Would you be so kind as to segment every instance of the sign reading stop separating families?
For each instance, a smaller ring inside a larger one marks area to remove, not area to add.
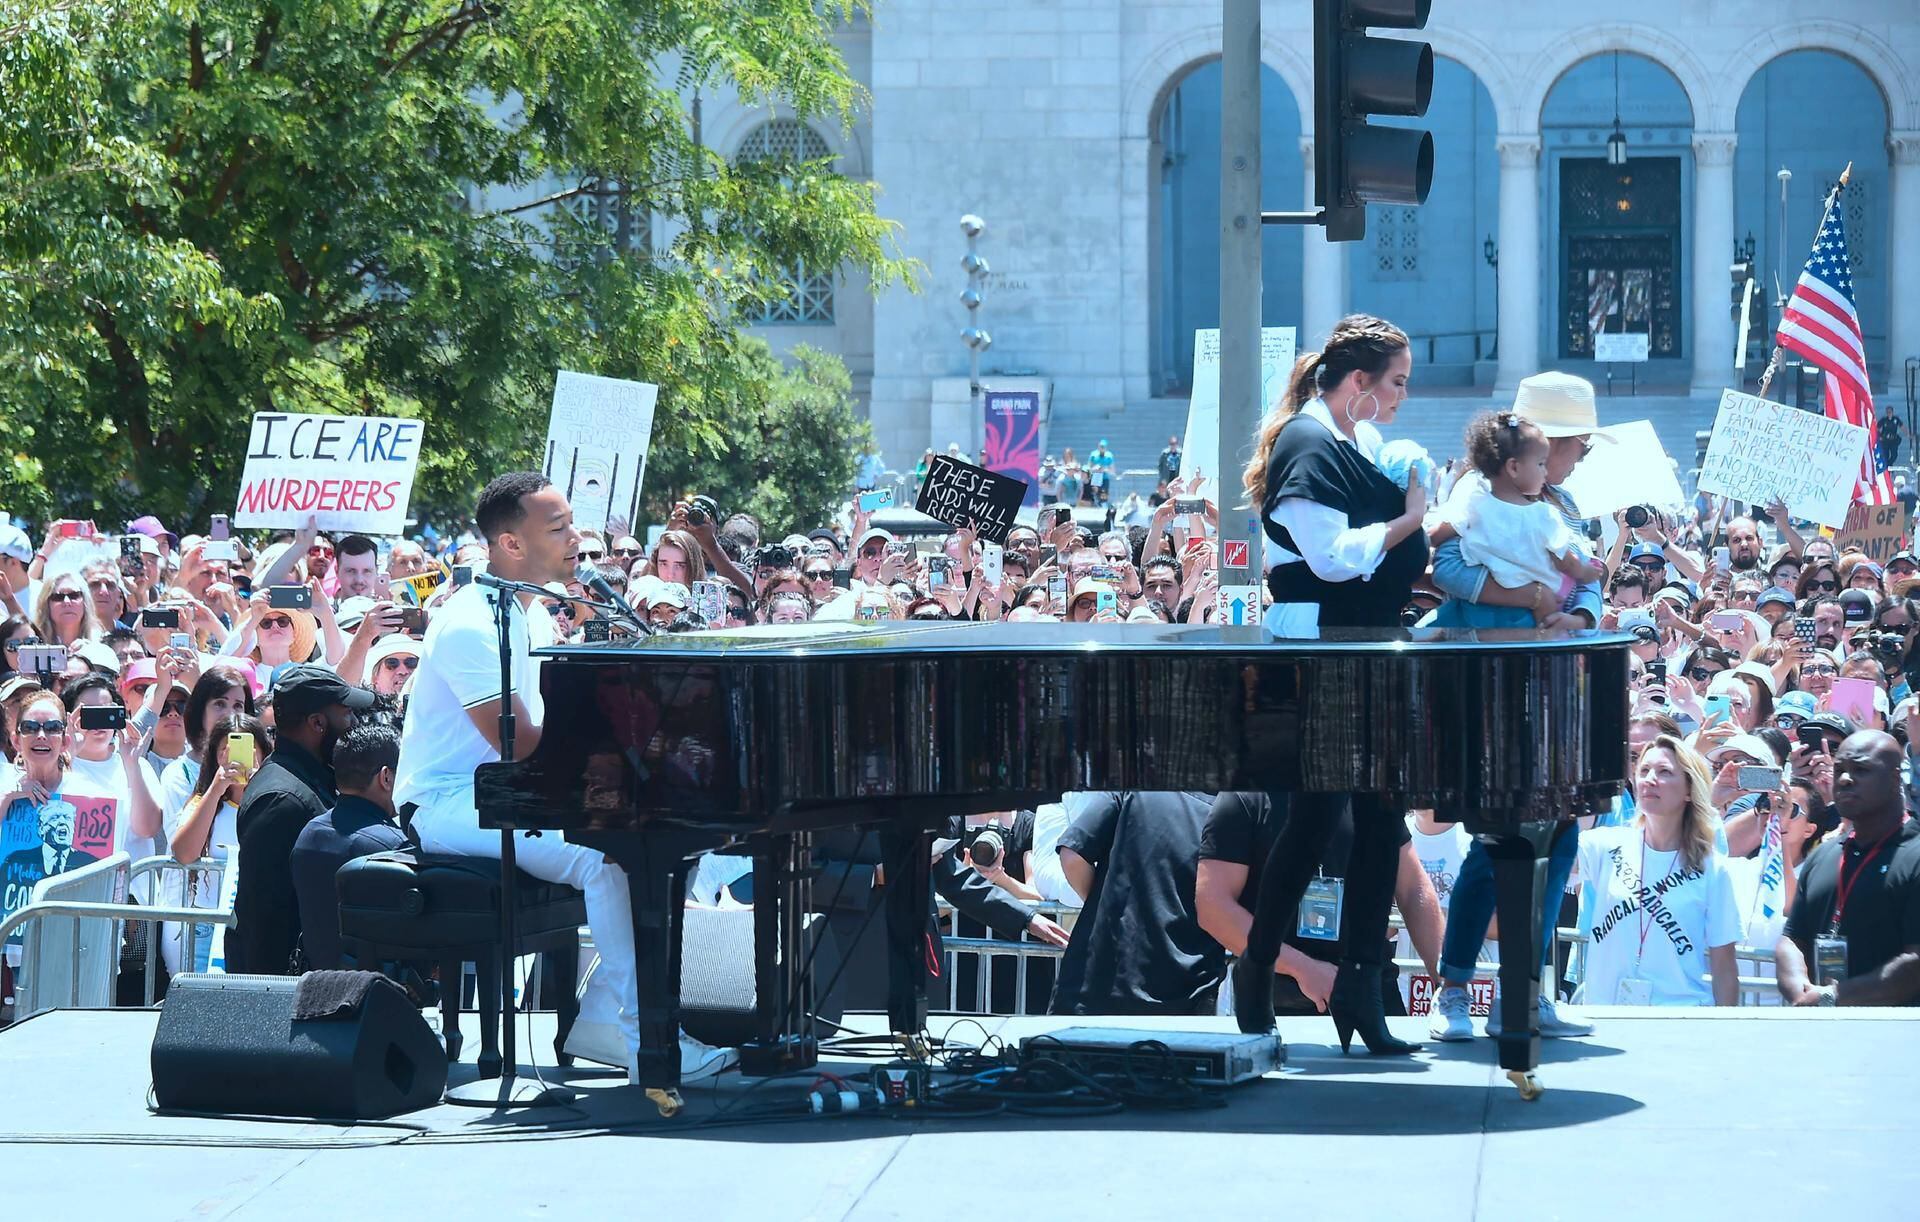
[[[1724,391],[1698,481],[1699,490],[1763,506],[1777,499],[1784,501],[1793,516],[1838,529],[1845,523],[1867,445],[1867,429],[1728,389]]]
[[[252,422],[234,526],[299,529],[312,517],[323,531],[402,535],[420,455],[423,426],[418,420],[257,412]]]
[[[954,527],[972,527],[985,541],[1004,544],[1029,486],[1023,481],[944,455],[934,456],[916,501],[916,510]]]

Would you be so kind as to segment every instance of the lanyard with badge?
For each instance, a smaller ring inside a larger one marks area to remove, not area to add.
[[[1299,938],[1328,942],[1339,940],[1344,896],[1344,878],[1328,878],[1321,873],[1307,885],[1299,907],[1296,933]]]
[[[1890,834],[1860,856],[1851,877],[1848,876],[1844,850],[1837,865],[1837,880],[1835,905],[1825,934],[1814,939],[1817,984],[1836,984],[1846,977],[1848,961],[1848,941],[1839,931],[1847,902],[1854,887],[1883,848],[1897,836]]]
[[[1616,992],[1615,1005],[1648,1006],[1652,1004],[1651,983],[1641,972],[1647,938],[1654,922],[1647,910],[1647,902],[1651,897],[1651,890],[1647,884],[1646,861],[1646,832],[1642,828],[1640,866],[1635,882],[1639,895],[1639,905],[1636,915],[1638,938],[1633,971],[1619,981]]]

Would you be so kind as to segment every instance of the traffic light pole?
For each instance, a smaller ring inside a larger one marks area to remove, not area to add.
[[[1219,513],[1218,584],[1223,593],[1252,587],[1250,623],[1258,626],[1258,586],[1264,575],[1258,505],[1242,506],[1239,475],[1261,416],[1262,224],[1266,219],[1260,211],[1261,155],[1260,57],[1261,37],[1260,0],[1222,0],[1222,38],[1220,345],[1218,454],[1207,459],[1213,469]]]

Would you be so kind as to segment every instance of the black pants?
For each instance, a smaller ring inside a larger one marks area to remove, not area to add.
[[[1271,964],[1297,917],[1297,909],[1307,886],[1320,867],[1338,821],[1351,803],[1353,831],[1341,924],[1341,938],[1347,960],[1361,964],[1382,966],[1387,960],[1387,928],[1394,894],[1400,847],[1408,840],[1404,816],[1375,795],[1273,794],[1275,809],[1289,809],[1289,815],[1262,868],[1245,956]]]

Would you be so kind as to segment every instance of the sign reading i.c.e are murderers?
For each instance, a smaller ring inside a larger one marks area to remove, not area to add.
[[[986,541],[1004,544],[1029,486],[1023,481],[944,455],[935,455],[916,499],[916,510],[951,526],[973,528]]]
[[[262,412],[253,417],[234,526],[299,529],[312,517],[322,530],[396,536],[402,533],[421,450],[422,424],[419,420]]]

